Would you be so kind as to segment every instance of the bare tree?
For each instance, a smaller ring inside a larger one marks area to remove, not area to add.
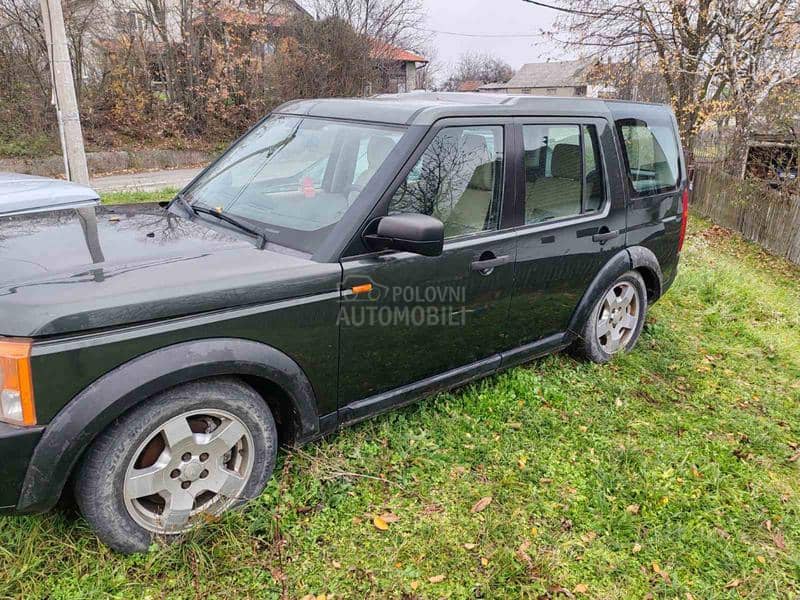
[[[798,32],[798,0],[602,0],[552,1],[524,0],[535,4],[547,6],[561,12],[553,36],[567,44],[584,48],[588,53],[632,64],[636,74],[645,71],[640,65],[652,65],[663,79],[678,120],[685,146],[691,154],[699,131],[705,121],[732,116],[743,136],[732,145],[728,163],[742,163],[753,114],[758,105],[776,85],[798,77],[797,57],[800,40]]]
[[[424,20],[424,12],[421,0],[315,0],[314,7],[318,18],[322,19],[330,17],[341,19],[347,22],[358,32],[379,41],[408,49],[415,49],[423,46],[428,37],[421,28]]]
[[[729,0],[720,4],[718,22],[720,55],[730,113],[736,124],[727,158],[727,167],[730,172],[743,176],[745,172],[748,146],[752,133],[757,110],[779,86],[790,83],[796,84],[800,78],[800,4],[795,0]],[[794,105],[794,112],[800,109],[799,105]]]
[[[500,58],[487,53],[470,52],[461,55],[450,76],[441,87],[446,91],[456,91],[462,83],[469,81],[476,81],[484,83],[505,83],[515,74],[512,67]]]

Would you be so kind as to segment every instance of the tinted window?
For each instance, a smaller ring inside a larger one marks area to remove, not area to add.
[[[390,201],[389,214],[414,212],[434,216],[445,224],[445,237],[454,237],[498,228],[502,184],[503,160],[503,128],[499,126],[446,128],[438,133]]]
[[[674,188],[678,185],[679,171],[678,147],[672,127],[669,123],[659,124],[636,119],[617,120],[618,130],[624,145],[629,175],[630,179],[635,190],[640,193],[653,193]]]

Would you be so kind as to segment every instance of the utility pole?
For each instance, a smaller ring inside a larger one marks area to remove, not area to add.
[[[40,0],[52,82],[52,101],[56,109],[59,124],[66,176],[68,180],[85,185],[89,183],[88,171],[75,89],[63,15],[61,0]]]
[[[62,8],[60,0],[40,0],[43,19],[43,27],[47,44],[52,86],[52,101],[55,106],[58,120],[66,176],[68,180],[83,185],[89,185],[89,178],[71,63]],[[76,210],[83,232],[88,251],[94,264],[99,264],[105,261],[99,238],[96,214],[94,208],[80,208]],[[94,278],[99,281],[104,278],[102,270],[97,270]]]

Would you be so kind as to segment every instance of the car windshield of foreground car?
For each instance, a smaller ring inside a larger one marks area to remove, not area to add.
[[[264,121],[237,143],[190,187],[184,195],[187,202],[251,221],[274,243],[313,254],[332,226],[339,222],[403,135],[403,129],[313,118],[276,115]]]

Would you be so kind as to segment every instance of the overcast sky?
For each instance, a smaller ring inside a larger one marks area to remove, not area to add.
[[[526,62],[542,62],[548,59],[569,59],[575,57],[538,34],[543,30],[549,30],[556,16],[555,11],[518,0],[423,0],[427,10],[426,28],[440,32],[449,32],[479,36],[504,36],[500,37],[470,37],[440,33],[431,33],[431,44],[435,49],[436,70],[439,78],[443,78],[462,53],[470,51],[489,52],[502,58],[516,69]],[[511,36],[534,35],[531,38]]]

